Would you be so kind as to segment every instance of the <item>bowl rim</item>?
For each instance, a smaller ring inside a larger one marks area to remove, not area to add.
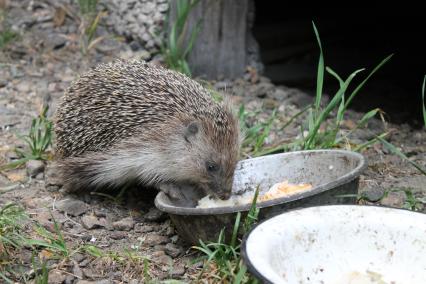
[[[367,166],[366,158],[361,154],[353,151],[329,149],[322,149],[320,150],[309,150],[295,151],[276,154],[247,159],[240,161],[253,161],[255,160],[273,156],[280,156],[308,154],[315,153],[338,153],[351,156],[357,159],[358,163],[356,167],[344,175],[335,180],[313,188],[313,189],[278,198],[257,203],[257,208],[262,208],[274,206],[280,204],[298,200],[318,194],[333,188],[352,181],[360,176]],[[210,208],[200,208],[190,207],[174,206],[166,204],[162,200],[165,194],[163,192],[159,192],[156,197],[154,202],[156,207],[161,211],[171,214],[178,215],[217,215],[241,212],[250,211],[251,203],[233,206],[225,206]]]
[[[358,207],[371,208],[381,208],[378,210],[386,209],[390,209],[396,211],[404,211],[412,213],[417,215],[421,215],[426,217],[426,214],[419,212],[414,211],[404,208],[399,208],[388,206],[382,205],[366,204],[360,205],[356,204],[352,205],[346,204],[335,204],[331,205],[322,205],[291,209],[269,218],[263,220],[255,224],[243,237],[240,248],[241,258],[246,266],[249,272],[263,283],[274,284],[260,273],[255,267],[247,255],[247,241],[250,236],[255,229],[259,226],[266,222],[270,221],[272,219],[291,212],[296,211],[311,210],[315,208],[328,207],[350,207],[354,208]]]

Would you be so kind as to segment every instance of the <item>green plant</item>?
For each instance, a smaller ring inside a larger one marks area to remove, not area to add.
[[[425,88],[426,80],[426,76],[425,74],[422,86],[422,111],[424,123],[424,127],[426,128],[426,114],[425,97]]]
[[[418,211],[422,208],[422,204],[426,204],[426,199],[425,197],[421,198],[416,197],[412,191],[408,189],[405,189],[404,191],[406,198],[404,203],[403,208],[408,209],[414,211]]]
[[[246,130],[246,139],[243,143],[243,147],[249,145],[254,145],[252,156],[260,156],[278,152],[294,150],[303,150],[333,148],[347,146],[352,147],[349,138],[356,130],[365,126],[369,120],[379,114],[384,122],[382,110],[376,108],[366,113],[361,119],[356,122],[355,127],[348,131],[341,130],[341,125],[347,110],[351,102],[370,78],[387,62],[392,58],[392,54],[384,59],[347,95],[350,84],[357,74],[363,71],[364,69],[357,70],[351,74],[344,80],[335,72],[329,67],[325,66],[322,46],[317,28],[313,22],[313,27],[320,50],[317,73],[316,95],[313,104],[303,109],[292,117],[288,122],[281,127],[281,131],[295,120],[294,119],[308,111],[308,115],[305,122],[301,124],[301,136],[290,143],[284,143],[267,147],[261,147],[270,130],[272,120],[269,120],[266,125],[257,124]],[[339,82],[339,88],[329,103],[325,106],[320,105],[323,95],[324,76],[325,70]],[[377,142],[379,138],[383,138],[389,133],[383,133],[378,137],[359,145],[353,146],[353,150],[360,151]],[[239,114],[240,120],[244,126],[248,115],[241,106]]]
[[[22,227],[22,223],[27,217],[22,207],[17,204],[13,203],[9,203],[1,208],[0,213],[0,264],[2,264],[2,260],[6,260],[6,256],[9,255],[11,249],[16,249],[22,246],[21,238],[20,235]]]
[[[48,284],[48,275],[49,271],[47,267],[47,263],[44,259],[42,262],[41,267],[42,268],[38,269],[38,265],[34,260],[34,258],[33,257],[32,265],[34,269],[36,272],[35,279],[34,277],[35,284]]]
[[[349,75],[345,81],[341,77],[329,67],[325,67],[322,47],[318,31],[314,23],[313,24],[314,31],[318,42],[320,53],[317,74],[317,85],[315,101],[309,112],[307,124],[307,135],[303,135],[303,142],[301,148],[306,150],[311,149],[331,148],[336,146],[343,141],[355,130],[363,126],[373,117],[381,111],[378,109],[374,109],[368,112],[356,123],[356,127],[347,133],[339,137],[340,127],[347,109],[350,103],[373,74],[383,66],[386,62],[390,60],[393,55],[390,55],[381,61],[355,89],[346,98],[346,93],[351,82],[357,74],[365,69],[359,69]],[[321,107],[321,100],[323,92],[324,71],[326,71],[331,75],[338,80],[340,87],[330,102],[325,107]],[[331,124],[324,123],[332,112],[336,110],[336,115]]]
[[[8,29],[5,30],[0,32],[0,49],[2,49],[6,46],[12,41],[18,37],[18,34]]]
[[[11,30],[9,26],[6,21],[6,17],[7,15],[6,11],[1,8],[0,9],[0,49],[2,49],[8,45],[11,41],[15,40],[18,36],[18,34]]]
[[[17,167],[30,160],[45,160],[49,159],[46,152],[52,143],[53,129],[52,123],[46,116],[47,110],[48,112],[48,108],[46,105],[37,117],[33,119],[28,135],[18,135],[19,138],[26,142],[27,146],[28,144],[29,151],[23,151],[19,149],[15,149],[16,153],[21,157],[18,160],[1,167],[0,166],[0,170],[8,168],[13,168]]]
[[[424,175],[426,175],[426,169],[425,169],[421,166],[415,162],[411,160],[401,151],[395,146],[389,142],[380,137],[377,137],[377,138],[389,151],[398,156],[402,159],[406,161],[414,167],[421,173]]]
[[[55,219],[53,219],[54,227],[54,233],[50,232],[43,227],[39,225],[35,225],[34,228],[35,232],[44,239],[25,239],[26,245],[35,247],[39,247],[44,248],[55,254],[55,256],[60,258],[64,257],[65,258],[69,256],[70,252],[58,224]]]
[[[225,239],[225,229],[222,229],[216,242],[211,242],[205,243],[200,239],[200,246],[194,246],[193,248],[198,250],[205,254],[204,258],[206,262],[203,269],[199,275],[199,278],[206,275],[204,274],[207,267],[210,271],[207,277],[211,278],[209,282],[222,283],[257,283],[257,280],[255,279],[247,273],[247,269],[242,260],[240,254],[240,249],[241,243],[238,239],[238,235],[241,227],[243,232],[245,233],[250,230],[258,218],[259,210],[256,206],[257,199],[259,192],[259,187],[257,187],[254,198],[247,216],[241,226],[241,212],[238,212],[236,218],[233,229],[230,242],[228,244]]]
[[[164,43],[161,47],[161,53],[163,54],[165,62],[168,68],[178,71],[191,77],[191,72],[186,59],[189,53],[192,49],[194,43],[201,28],[200,20],[191,31],[188,31],[188,16],[191,11],[199,2],[199,0],[176,0],[176,18]],[[185,41],[188,33],[189,33],[188,41]]]
[[[239,109],[238,115],[242,132],[244,136],[244,139],[242,143],[242,147],[249,156],[256,156],[259,152],[263,151],[264,147],[265,141],[269,134],[273,123],[276,117],[276,110],[274,110],[269,118],[264,122],[257,122],[250,126],[249,120],[255,117],[259,114],[260,110],[255,112],[249,112],[245,110],[245,106],[241,105]]]
[[[97,44],[105,38],[102,36],[95,39],[95,35],[99,24],[102,17],[103,17],[107,14],[103,11],[97,12],[97,8],[98,0],[78,0],[79,11],[81,16],[80,33],[80,42],[82,53],[85,54]]]

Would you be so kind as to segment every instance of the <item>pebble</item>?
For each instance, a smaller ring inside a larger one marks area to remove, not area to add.
[[[132,230],[135,224],[135,222],[132,217],[128,217],[123,219],[112,223],[112,225],[115,230],[128,231]]]
[[[371,187],[373,188],[368,188],[364,189],[363,194],[368,201],[375,202],[379,201],[384,195],[384,189],[379,187]]]
[[[161,264],[165,265],[170,266],[173,264],[173,261],[171,257],[165,254],[163,255],[161,255],[156,258],[156,261]]]
[[[88,206],[85,202],[78,200],[68,198],[70,199],[65,199],[60,201],[56,203],[56,207],[59,211],[64,212],[72,216],[79,216],[88,211]]]
[[[389,191],[385,197],[384,196],[380,203],[383,205],[393,207],[397,207],[399,208],[403,206],[405,202],[406,198],[405,193],[402,191],[390,191],[390,193]]]
[[[166,237],[155,233],[151,233],[147,235],[146,236],[144,242],[145,245],[148,246],[153,246],[167,243],[169,239]]]
[[[80,279],[84,278],[83,277],[83,272],[76,261],[74,261],[73,264],[73,269],[72,271],[73,275]]]
[[[104,219],[98,219],[97,217],[89,215],[88,215],[81,217],[81,221],[84,228],[88,229],[92,229],[104,227],[106,226],[106,220]]]
[[[167,243],[165,247],[165,252],[169,255],[174,258],[178,257],[183,251],[184,250],[180,247],[176,245],[171,243]]]
[[[167,214],[161,211],[156,208],[151,208],[148,213],[147,213],[143,216],[146,221],[155,222],[161,221],[165,219],[167,216]]]
[[[65,281],[66,277],[66,274],[64,274],[57,270],[51,270],[48,274],[49,284],[61,284]]]
[[[126,238],[129,235],[125,232],[121,231],[115,231],[111,232],[109,236],[110,236],[111,239],[118,240]]]
[[[37,160],[31,160],[27,162],[26,163],[27,174],[31,177],[36,177],[38,174],[43,172],[45,168],[45,163],[44,165],[43,161]]]
[[[186,271],[185,266],[182,264],[176,264],[173,268],[171,272],[171,277],[173,278],[177,278],[184,275]]]
[[[137,233],[143,233],[152,232],[154,230],[154,226],[150,225],[145,225],[141,223],[137,223],[134,228],[134,231]]]

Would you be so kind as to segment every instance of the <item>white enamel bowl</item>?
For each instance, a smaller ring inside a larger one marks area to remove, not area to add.
[[[245,238],[243,244],[243,257],[250,271],[265,283],[309,283],[346,284],[351,283],[426,284],[426,214],[418,213],[405,210],[373,206],[341,205],[331,205],[306,208],[287,212],[271,218],[257,225]]]

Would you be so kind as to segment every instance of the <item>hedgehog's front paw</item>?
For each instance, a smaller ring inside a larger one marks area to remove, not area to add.
[[[178,184],[164,183],[166,184],[161,184],[157,187],[168,196],[174,205],[178,206],[191,207],[195,207],[198,201],[201,197],[198,190],[192,185]]]

